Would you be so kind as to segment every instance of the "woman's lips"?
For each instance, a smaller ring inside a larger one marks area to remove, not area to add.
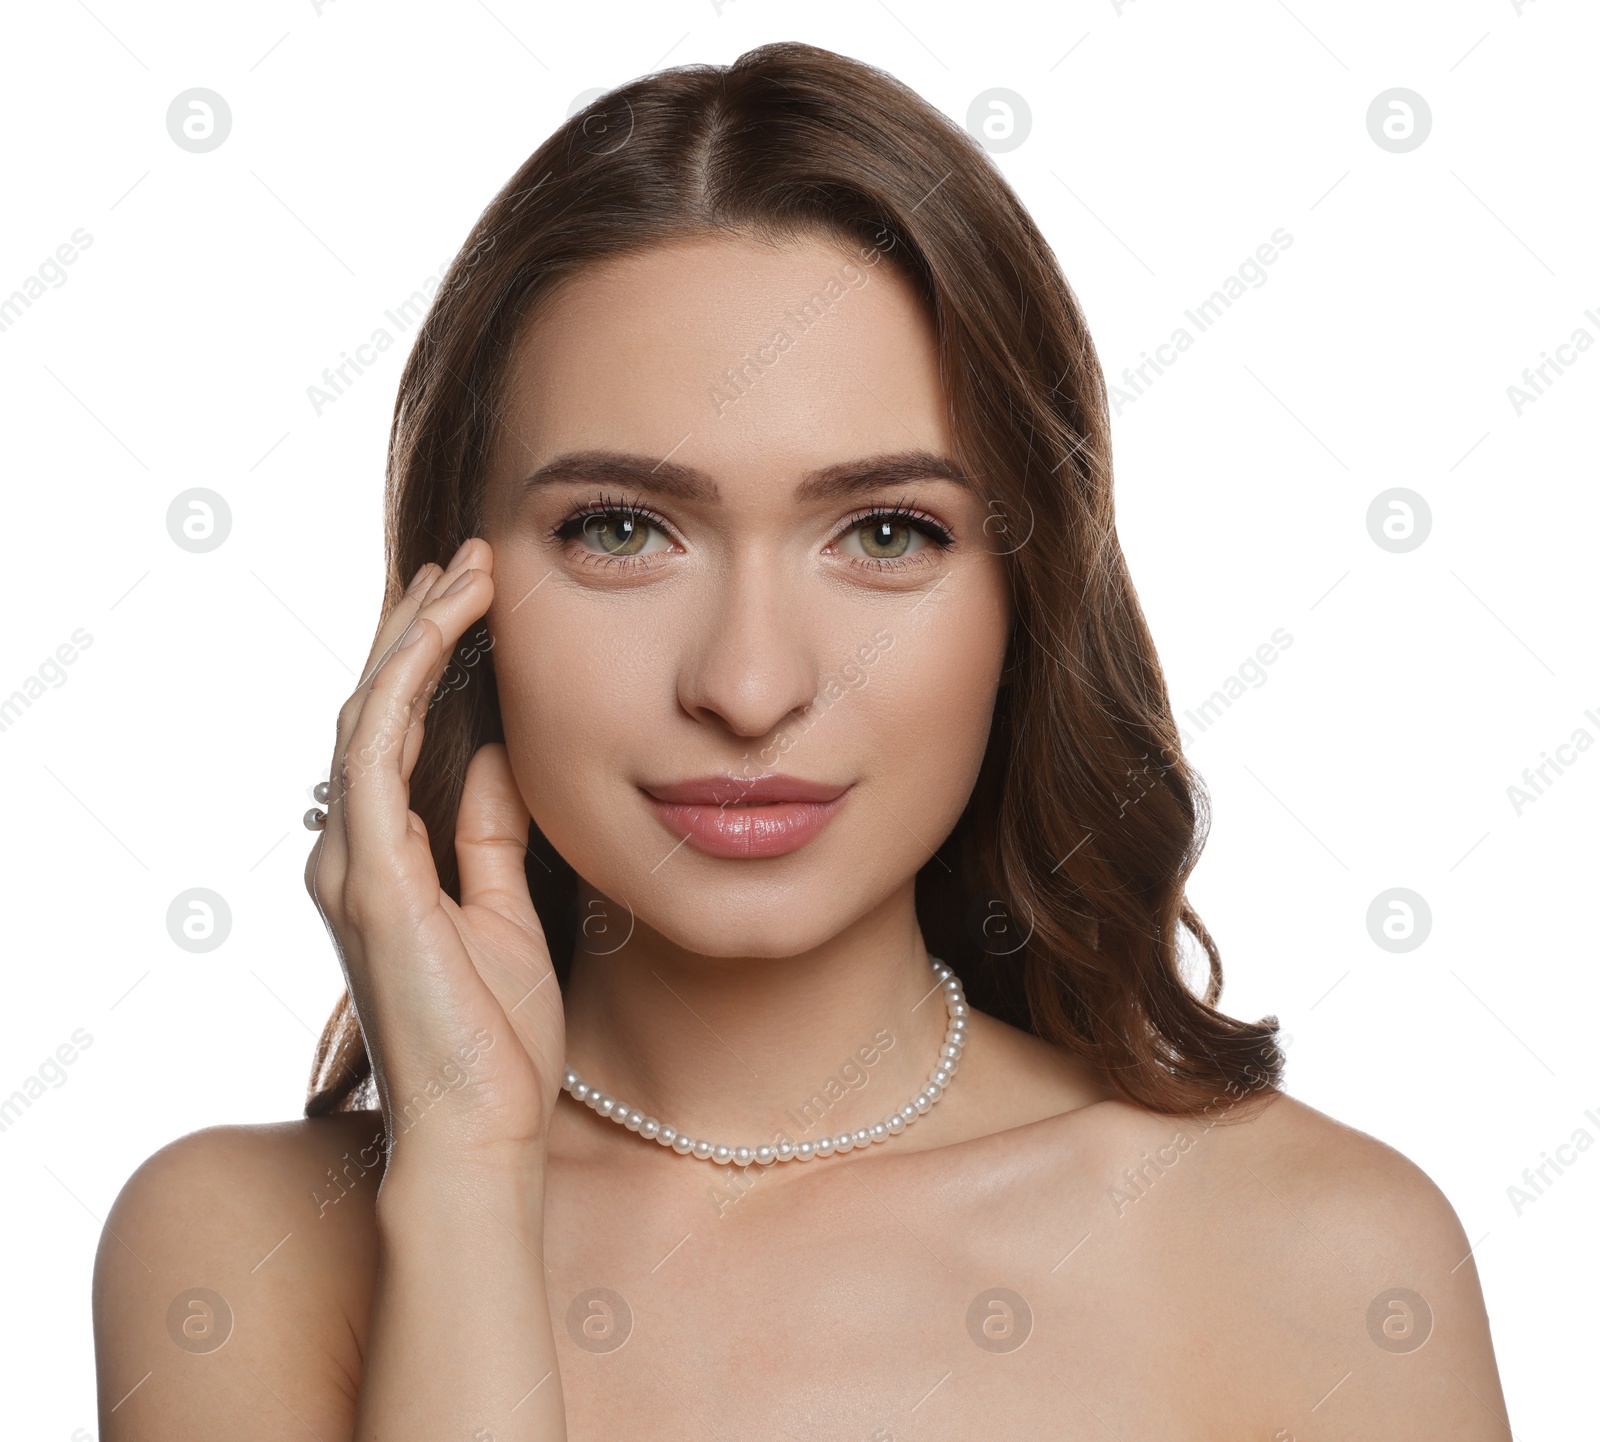
[[[733,858],[775,857],[795,851],[819,834],[840,807],[848,787],[781,776],[749,778],[710,777],[643,788],[646,799],[669,831],[707,855]]]

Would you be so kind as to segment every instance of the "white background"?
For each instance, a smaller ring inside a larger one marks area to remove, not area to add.
[[[1281,226],[1294,243],[1247,294],[1115,422],[1120,530],[1179,712],[1197,707],[1280,626],[1293,643],[1209,730],[1182,719],[1216,819],[1190,894],[1225,954],[1227,1010],[1282,1018],[1293,1094],[1403,1150],[1444,1188],[1475,1246],[1516,1436],[1554,1439],[1592,1430],[1600,1146],[1587,1151],[1519,1215],[1506,1190],[1580,1127],[1600,1141],[1592,914],[1600,747],[1586,751],[1518,815],[1506,789],[1580,728],[1600,740],[1600,676],[1593,639],[1596,348],[1517,414],[1506,388],[1581,325],[1600,340],[1595,187],[1597,14],[1577,0],[1430,3],[1127,0],[971,6],[761,0],[584,6],[264,3],[246,7],[93,1],[8,11],[0,296],[19,286],[81,226],[93,243],[0,337],[11,607],[0,637],[0,696],[20,686],[79,627],[93,643],[0,738],[5,800],[7,991],[0,1017],[0,1096],[19,1086],[79,1027],[94,1041],[0,1139],[9,1300],[0,1321],[6,1435],[65,1441],[96,1434],[88,1288],[100,1223],[127,1174],[153,1149],[199,1126],[297,1117],[315,1037],[341,988],[337,965],[302,886],[309,784],[327,770],[335,712],[367,651],[381,594],[382,464],[395,386],[413,331],[318,416],[306,390],[456,251],[484,204],[585,93],[676,62],[726,62],[764,40],[801,38],[883,66],[956,119],[993,86],[1026,99],[1031,133],[996,161],[1056,249],[1114,380]],[[191,955],[168,939],[168,903],[193,886],[225,896],[233,927],[220,949]],[[168,138],[167,106],[191,86],[218,91],[233,112],[226,143],[193,155]],[[168,504],[197,485],[222,494],[233,518],[225,545],[192,555],[167,536]],[[1368,103],[1397,85],[1426,98],[1433,127],[1419,148],[1393,154],[1368,135]],[[1425,543],[1394,554],[1368,534],[1368,506],[1393,486],[1421,494],[1432,516]],[[1369,935],[1368,906],[1393,887],[1423,896],[1433,919],[1422,946],[1394,954]]]

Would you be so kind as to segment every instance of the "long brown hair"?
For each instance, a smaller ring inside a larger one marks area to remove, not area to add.
[[[483,212],[443,280],[400,379],[388,451],[386,607],[423,562],[445,558],[477,530],[510,351],[523,326],[562,281],[596,260],[715,230],[771,240],[820,235],[888,260],[931,307],[959,461],[989,496],[989,542],[1005,555],[1016,620],[985,759],[963,818],[916,878],[917,912],[928,950],[956,968],[972,1004],[1091,1061],[1123,1096],[1155,1113],[1184,1114],[1276,1087],[1283,1069],[1275,1016],[1244,1023],[1217,1010],[1223,976],[1218,948],[1184,895],[1209,825],[1205,791],[1182,754],[1161,668],[1115,532],[1106,385],[1083,315],[1045,240],[979,144],[888,73],[817,47],[785,41],[750,50],[730,66],[682,65],[621,85],[573,115],[539,147]],[[433,705],[411,787],[411,806],[425,822],[443,889],[459,898],[453,830],[466,762],[480,744],[502,739],[491,652],[462,653],[463,684]],[[305,1106],[308,1117],[371,1105],[371,1065],[348,991],[321,1035]],[[530,887],[563,986],[576,935],[575,874],[533,826],[527,864]],[[1184,978],[1186,937],[1206,956],[1203,997]]]

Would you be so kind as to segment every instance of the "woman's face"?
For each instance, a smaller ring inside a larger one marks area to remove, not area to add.
[[[569,283],[521,337],[491,472],[484,535],[493,548],[492,651],[511,765],[537,826],[587,883],[673,943],[704,956],[793,955],[820,945],[906,889],[961,816],[983,759],[1011,618],[1003,562],[987,542],[985,501],[959,479],[932,325],[916,295],[878,257],[812,239],[778,248],[722,238],[677,242],[591,266]]]

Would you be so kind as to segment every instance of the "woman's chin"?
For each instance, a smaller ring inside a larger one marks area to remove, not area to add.
[[[620,950],[613,939],[654,934],[675,948],[708,958],[785,957],[805,954],[839,936],[858,918],[841,878],[822,877],[815,886],[787,887],[777,896],[771,886],[687,884],[658,899],[635,897],[632,912],[618,927],[610,917],[606,930],[611,939],[586,949],[581,936],[578,949],[598,953]]]

